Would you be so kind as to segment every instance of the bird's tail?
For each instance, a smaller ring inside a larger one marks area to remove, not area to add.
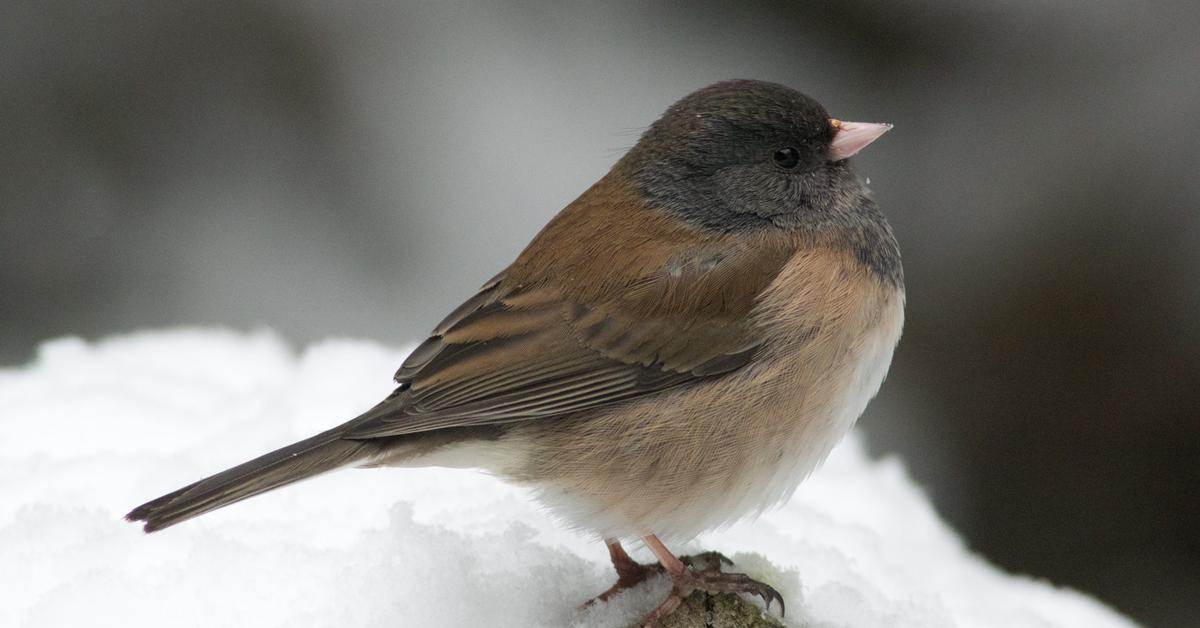
[[[199,481],[139,506],[125,516],[128,521],[145,521],[145,532],[153,532],[256,495],[341,467],[362,461],[378,449],[372,443],[343,439],[344,429],[337,428],[264,455]]]

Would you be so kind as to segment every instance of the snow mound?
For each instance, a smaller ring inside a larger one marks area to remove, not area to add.
[[[662,579],[583,613],[577,606],[613,581],[603,543],[559,527],[522,491],[477,472],[439,469],[344,470],[265,495],[150,536],[120,519],[131,507],[196,479],[338,423],[377,401],[392,390],[389,376],[406,353],[369,343],[339,340],[319,343],[296,355],[274,334],[209,330],[139,333],[92,344],[74,338],[48,342],[29,366],[0,373],[0,626],[56,627],[84,625],[165,626],[627,626],[666,593]],[[794,626],[912,627],[1131,626],[1131,622],[1084,594],[1001,572],[970,552],[942,521],[896,459],[870,460],[853,434],[783,508],[704,537],[676,551],[719,550],[733,557],[739,568],[775,583],[789,604],[787,623]],[[649,562],[650,553],[637,547],[634,556]]]

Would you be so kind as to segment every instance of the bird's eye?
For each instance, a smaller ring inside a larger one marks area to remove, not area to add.
[[[774,162],[780,167],[786,169],[791,169],[798,165],[800,159],[799,152],[796,148],[790,147],[786,147],[776,151],[773,156]]]

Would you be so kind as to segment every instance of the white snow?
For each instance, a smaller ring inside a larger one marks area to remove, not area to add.
[[[265,495],[149,536],[120,519],[131,507],[196,479],[340,422],[390,392],[390,375],[406,352],[357,341],[326,341],[297,354],[271,333],[181,330],[135,334],[92,344],[76,339],[49,341],[27,367],[0,371],[0,626],[387,626],[624,626],[652,607],[666,589],[662,579],[583,614],[576,607],[614,580],[601,542],[561,528],[520,490],[473,471],[434,469],[344,470]],[[789,626],[915,627],[1129,626],[1133,623],[1085,595],[1040,581],[1003,573],[971,553],[942,521],[896,459],[870,460],[853,433],[787,505],[756,520],[707,534],[682,552],[713,548],[732,556],[739,568],[775,583],[787,601]],[[634,556],[649,561],[650,554],[638,546]]]

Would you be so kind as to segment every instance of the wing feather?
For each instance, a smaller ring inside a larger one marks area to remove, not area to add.
[[[375,438],[447,428],[551,418],[616,403],[725,374],[751,364],[761,342],[750,315],[756,298],[778,274],[792,251],[788,248],[711,242],[699,247],[677,247],[635,269],[615,267],[601,270],[603,289],[593,290],[574,282],[557,283],[515,265],[488,283],[436,327],[432,335],[411,354],[396,373],[400,389],[361,420],[348,438]],[[603,266],[608,260],[598,259],[585,262]]]

